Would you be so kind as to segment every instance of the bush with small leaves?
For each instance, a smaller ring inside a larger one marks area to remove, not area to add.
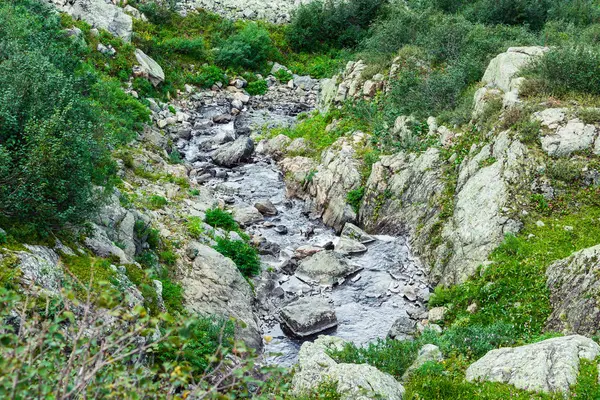
[[[215,59],[216,63],[222,67],[228,67],[241,69],[258,70],[265,67],[268,60],[276,55],[277,50],[274,45],[267,30],[254,23],[248,23],[242,30],[226,39],[221,45],[217,51]]]
[[[236,265],[242,274],[244,276],[249,278],[258,275],[261,270],[260,259],[259,259],[257,250],[249,244],[241,240],[231,240],[228,238],[217,238],[216,240],[217,244],[213,248],[226,257],[230,258]]]

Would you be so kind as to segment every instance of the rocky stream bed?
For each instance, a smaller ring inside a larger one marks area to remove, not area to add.
[[[196,93],[178,104],[188,119],[179,125],[177,147],[191,170],[190,177],[202,185],[210,187],[227,207],[233,210],[234,217],[247,231],[258,246],[264,271],[254,281],[256,297],[255,311],[264,337],[264,349],[272,361],[282,365],[295,363],[301,343],[322,332],[361,344],[386,336],[396,321],[397,335],[413,330],[417,321],[426,317],[426,304],[430,291],[424,269],[411,252],[406,237],[370,236],[351,224],[347,224],[340,237],[320,220],[319,215],[312,215],[302,200],[288,198],[283,174],[275,161],[255,148],[253,139],[271,127],[293,125],[298,114],[314,108],[319,82],[306,77],[296,77],[295,84],[274,85],[266,95],[250,97],[240,90],[244,83],[234,83],[225,90]]]

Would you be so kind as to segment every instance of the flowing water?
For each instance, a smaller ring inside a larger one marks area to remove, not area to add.
[[[265,351],[271,355],[270,360],[282,365],[290,365],[295,362],[301,342],[285,334],[279,322],[279,308],[302,296],[319,296],[328,299],[333,303],[339,326],[326,333],[360,344],[385,337],[396,318],[404,314],[417,315],[423,311],[430,292],[424,270],[417,259],[412,256],[406,237],[375,236],[376,240],[368,245],[368,252],[347,258],[362,269],[334,287],[311,286],[284,272],[281,268],[293,255],[296,248],[309,244],[319,246],[336,241],[335,232],[307,213],[303,201],[287,198],[283,176],[276,163],[268,157],[255,154],[250,162],[231,169],[215,167],[210,161],[210,153],[227,137],[234,138],[248,131],[248,126],[281,125],[293,123],[298,110],[307,108],[287,103],[283,106],[272,106],[240,114],[238,121],[210,126],[207,122],[217,115],[228,112],[227,105],[210,98],[196,103],[196,127],[203,127],[189,140],[181,140],[178,146],[193,167],[212,171],[203,184],[209,186],[233,208],[250,206],[260,201],[270,200],[278,210],[278,215],[246,228],[249,234],[259,236],[279,250],[261,257],[266,270],[256,282],[257,310],[264,336],[272,337],[271,341],[265,341]],[[284,234],[276,232],[275,226],[284,226],[288,232]]]

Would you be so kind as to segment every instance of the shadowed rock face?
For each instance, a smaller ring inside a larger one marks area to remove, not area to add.
[[[600,246],[595,246],[575,253],[569,257],[551,264],[546,270],[547,284],[551,294],[550,299],[553,310],[546,324],[547,330],[558,331],[565,333],[577,333],[591,336],[597,334],[600,326],[600,309],[598,305],[598,293],[600,289]]]
[[[477,361],[468,368],[466,374],[467,381],[484,381],[508,383],[518,388],[532,391],[568,393],[571,385],[576,383],[581,359],[593,361],[600,353],[600,346],[592,340],[578,335],[546,340],[535,344],[512,348],[503,348],[490,351],[484,357]]]

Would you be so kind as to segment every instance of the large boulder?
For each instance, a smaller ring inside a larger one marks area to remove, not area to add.
[[[132,17],[126,14],[122,8],[115,5],[112,1],[102,0],[46,0],[55,5],[60,10],[70,15],[76,19],[82,20],[93,26],[93,27],[106,30],[115,36],[119,37],[128,42],[131,40],[133,25]]]
[[[306,297],[298,300],[286,306],[282,309],[280,314],[283,321],[295,336],[302,337],[311,336],[337,326],[337,319],[332,306],[326,299],[319,297]]]
[[[303,281],[312,283],[313,282],[330,286],[359,270],[359,267],[354,266],[349,263],[342,257],[331,251],[321,251],[301,261],[295,273],[296,276]]]
[[[513,194],[526,187],[530,182],[535,172],[535,161],[530,157],[526,146],[516,139],[511,139],[508,132],[501,132],[492,143],[484,146],[478,151],[474,148],[461,165],[454,200],[454,213],[442,230],[441,237],[443,244],[438,250],[438,256],[432,270],[432,278],[448,285],[462,282],[472,275],[482,263],[486,261],[491,251],[503,241],[506,234],[516,234],[522,226],[520,222],[514,218],[518,211],[514,209]]]
[[[367,364],[359,364],[337,363],[327,353],[327,349],[342,349],[346,343],[342,339],[326,336],[322,336],[313,342],[305,342],[300,349],[297,370],[292,379],[292,394],[297,395],[305,394],[325,382],[337,382],[337,391],[341,396],[341,400],[373,400],[377,399],[396,400],[402,400],[405,391],[402,385],[391,376]]]
[[[600,244],[577,252],[570,256],[551,264],[546,271],[548,288],[550,289],[550,299],[553,311],[547,322],[547,330],[560,331],[566,333],[577,333],[591,336],[597,334],[600,326],[600,306],[597,294],[600,292]]]
[[[59,294],[62,287],[62,283],[64,279],[64,273],[59,263],[59,255],[53,250],[45,246],[31,245],[25,245],[27,251],[19,251],[14,254],[18,260],[17,264],[20,271],[20,279],[24,287],[28,288],[34,286],[42,288],[53,294]],[[2,263],[2,254],[0,254],[0,266]]]
[[[292,194],[301,198],[310,203],[312,211],[321,217],[326,224],[334,228],[337,232],[341,231],[345,223],[355,221],[357,216],[352,207],[347,202],[347,195],[351,191],[359,188],[361,183],[361,163],[360,158],[355,149],[353,143],[362,139],[362,134],[358,133],[352,138],[342,137],[323,153],[320,164],[316,167],[314,162],[308,161],[303,157],[296,157],[289,159],[285,159],[281,162],[281,166],[288,179]],[[302,182],[297,181],[302,178]]]
[[[223,146],[213,153],[212,158],[215,163],[220,166],[231,168],[249,159],[254,151],[254,142],[248,137],[240,137],[232,143]]]
[[[244,340],[246,344],[255,348],[260,348],[262,344],[258,323],[253,311],[254,298],[251,287],[241,274],[233,261],[225,257],[210,247],[198,243],[194,246],[195,256],[192,266],[181,269],[182,278],[180,282],[184,290],[184,297],[187,309],[192,312],[204,315],[221,315],[234,318],[244,323],[238,326],[237,333],[238,338]]]
[[[568,110],[563,108],[551,108],[540,111],[534,114],[534,119],[538,121],[544,129],[541,139],[542,148],[549,156],[568,156],[573,153],[590,149],[593,147],[598,137],[598,132],[597,127],[591,124],[587,124],[576,118],[572,119],[568,118]]]
[[[511,88],[510,85],[512,80],[517,76],[518,72],[535,58],[544,54],[549,48],[533,46],[531,47],[511,47],[504,53],[499,54],[491,61],[484,74],[482,81],[486,86],[498,88],[504,92],[509,92]]]
[[[578,335],[550,339],[534,344],[512,348],[503,348],[490,351],[485,356],[474,363],[466,370],[466,381],[485,381],[511,384],[520,389],[547,393],[560,392],[565,394],[569,392],[570,386],[576,383],[581,359],[593,361],[600,353],[600,346],[592,340]]]
[[[138,73],[145,77],[156,87],[165,80],[165,76],[164,72],[162,68],[157,62],[147,55],[140,49],[136,49],[135,54],[137,61],[139,64],[139,69]]]
[[[396,235],[408,233],[412,240],[415,251],[428,263],[433,264],[437,258],[434,252],[428,249],[432,242],[431,236],[438,223],[441,210],[440,206],[434,206],[441,204],[445,188],[443,168],[443,161],[438,148],[430,148],[421,155],[405,152],[401,152],[391,156],[384,156],[373,166],[371,174],[367,180],[365,193],[360,209],[359,222],[368,231]],[[353,236],[357,234],[347,233]]]

